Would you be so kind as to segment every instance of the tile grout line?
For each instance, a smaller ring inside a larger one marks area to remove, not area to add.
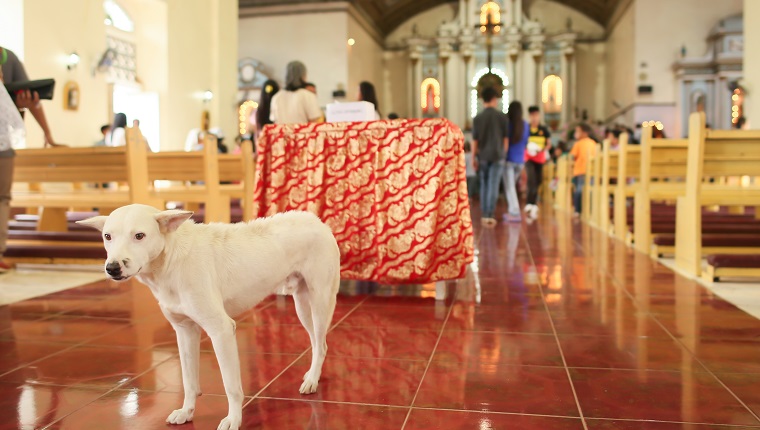
[[[706,373],[710,375],[727,391],[760,423],[760,416],[756,413],[732,390],[721,380],[715,372],[711,369],[699,358],[695,354],[692,350],[677,337],[649,310],[646,313],[657,325],[667,333],[669,337],[688,352],[693,360],[695,360],[706,372],[695,372],[698,373]],[[640,310],[638,302],[635,297],[626,287],[626,285],[610,273],[608,271],[605,275],[614,283],[618,284],[628,297],[632,300],[636,307]],[[672,272],[677,276],[683,276],[674,271]],[[704,286],[697,284],[702,289],[706,288]]]
[[[415,403],[430,366],[445,329],[447,323],[453,310],[454,302],[452,301],[440,330],[438,337],[431,353],[427,364],[424,370],[416,391],[408,408],[407,414],[401,428],[403,430],[407,424],[414,408]]]
[[[280,377],[292,367],[304,356],[312,349],[309,347],[300,354],[288,365],[255,394],[242,406],[245,408],[256,399]],[[367,296],[358,303],[349,311],[336,323],[330,326],[326,334],[328,334],[352,314],[358,308],[372,296]]]
[[[698,373],[705,373],[709,374],[726,390],[756,419],[760,422],[760,416],[757,414],[732,390],[700,359],[695,355],[693,351],[677,337],[657,318],[655,314],[649,310],[645,312],[659,327],[667,333],[669,337],[688,352],[691,356],[706,372],[695,372]],[[606,278],[617,284],[632,302],[637,309],[641,310],[638,300],[635,297],[628,289],[626,283],[618,279],[609,269],[610,265],[606,264],[607,269],[603,272]],[[652,262],[662,266],[671,271],[676,276],[680,276],[690,281],[694,282],[694,280],[688,279],[678,272],[656,260],[652,259]],[[705,286],[695,282],[699,286],[701,290],[707,290]],[[578,242],[574,240],[575,244],[583,250],[582,245]],[[614,246],[620,246],[620,244],[613,243]],[[634,253],[639,252],[634,249]]]
[[[404,409],[408,409],[409,406],[357,402],[341,401],[300,399],[296,399],[280,397],[260,396],[259,399],[283,401],[296,401],[310,403],[320,403],[341,405],[360,406],[384,408]],[[492,411],[488,411],[487,414],[514,416],[526,416],[539,417],[554,418],[573,419],[577,421],[578,417],[559,415],[538,414],[514,412]],[[412,407],[412,409],[419,410],[457,412],[481,414],[485,412],[481,410],[467,409],[442,408],[428,407]],[[634,421],[641,421],[639,420],[631,420]]]
[[[10,370],[0,374],[0,378],[22,369],[38,363],[49,358],[53,357],[76,348],[87,345],[87,343],[93,340],[98,339],[119,330],[123,329],[125,327],[116,327],[98,336],[82,341],[72,344],[68,347],[54,353],[47,355],[14,368]]]
[[[165,359],[153,365],[145,371],[123,382],[119,383],[91,401],[72,411],[66,414],[54,421],[44,426],[42,430],[53,428],[54,425],[59,424],[68,417],[80,411],[96,402],[117,391],[127,383],[134,380],[155,369],[155,368],[173,358],[178,356],[178,352],[177,354],[173,354]],[[87,386],[82,388],[88,388]]]
[[[588,430],[588,425],[584,416],[580,403],[570,372],[554,323],[552,315],[549,309],[543,289],[543,286],[539,276],[539,285],[543,304],[549,320],[565,371],[568,379],[584,430]],[[521,228],[520,231],[521,237],[527,245],[527,253],[534,270],[537,272],[537,270],[531,249],[523,228]]]
[[[152,371],[159,366],[162,365],[173,358],[178,357],[179,353],[178,352],[172,354],[162,361],[156,363],[141,373],[135,375],[127,380],[116,385],[96,398],[45,426],[44,429],[50,428],[55,424],[59,423],[69,416],[82,410],[97,401],[119,390],[121,390],[124,385],[139,378]],[[114,331],[123,329],[120,327],[89,340],[98,339],[105,336]],[[275,304],[274,300],[258,310],[263,310]],[[63,351],[67,351],[76,347],[86,345],[85,341]],[[53,355],[46,357],[45,358],[51,357]]]
[[[168,357],[160,362],[155,364],[148,369],[136,375],[128,380],[113,387],[98,397],[45,426],[44,429],[50,428],[55,424],[60,422],[64,419],[73,414],[80,411],[95,402],[116,391],[120,390],[122,386],[131,381],[136,380],[169,360],[178,356],[178,352]],[[289,365],[268,384],[246,402],[243,405],[243,409],[249,404],[266,388],[294,364],[298,360],[312,348],[309,347],[302,353],[298,355],[290,365]],[[367,297],[352,308],[335,326],[342,322],[347,317],[360,305],[370,297]],[[258,310],[265,309],[275,304],[275,300],[271,302]],[[333,326],[328,331],[328,333],[335,327]],[[79,344],[74,346],[80,346]]]

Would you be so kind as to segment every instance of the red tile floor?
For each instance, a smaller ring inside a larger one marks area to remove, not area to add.
[[[244,429],[613,429],[692,430],[760,428],[760,321],[659,264],[565,217],[544,216],[540,222],[484,230],[476,226],[477,259],[465,280],[447,283],[445,300],[435,301],[435,285],[393,287],[354,282],[344,284],[328,341],[330,349],[317,395],[299,395],[300,380],[309,363],[308,337],[298,321],[290,297],[272,297],[239,319],[237,337],[242,358],[242,377],[245,395]],[[180,367],[174,335],[147,289],[137,283],[99,282],[0,308],[0,429],[166,429],[165,417],[182,403]],[[226,401],[217,363],[209,341],[203,341],[201,360],[203,396],[198,400],[195,422],[177,428],[212,429],[226,414]]]

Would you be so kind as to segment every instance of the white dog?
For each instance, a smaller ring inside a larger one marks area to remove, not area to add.
[[[117,281],[124,281],[134,276],[149,287],[157,300],[163,313],[176,331],[185,393],[183,406],[169,415],[167,422],[179,425],[192,420],[197,396],[201,394],[199,383],[199,356],[201,328],[209,335],[218,360],[229,405],[228,416],[221,421],[218,430],[237,430],[241,425],[243,396],[234,317],[251,308],[269,295],[284,287],[284,291],[294,296],[298,317],[310,335],[312,351],[311,367],[304,377],[299,393],[310,394],[316,391],[327,349],[326,335],[333,316],[340,279],[340,252],[331,230],[314,215],[307,212],[290,212],[246,223],[228,224],[196,224],[188,220],[193,212],[175,210],[161,211],[149,206],[135,204],[119,208],[108,216],[99,216],[78,222],[102,230],[107,255],[105,270],[109,277]]]

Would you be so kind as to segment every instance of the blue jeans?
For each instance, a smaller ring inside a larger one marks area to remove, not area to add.
[[[585,181],[585,175],[577,175],[572,178],[572,182],[574,186],[572,197],[573,204],[575,212],[581,213],[582,205],[582,197],[583,189]]]
[[[517,181],[519,178],[524,165],[524,163],[506,162],[506,168],[503,175],[503,180],[508,207],[508,215],[519,217],[520,213],[519,201],[517,193]]]
[[[495,162],[480,162],[478,171],[480,178],[480,199],[482,211],[481,217],[485,218],[494,218],[495,208],[499,192],[499,179],[501,178],[504,165],[504,161],[497,161]]]

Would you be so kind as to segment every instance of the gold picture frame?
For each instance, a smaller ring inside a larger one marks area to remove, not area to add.
[[[78,111],[80,100],[80,92],[79,85],[74,81],[68,81],[64,86],[63,102],[65,111],[66,110]]]

